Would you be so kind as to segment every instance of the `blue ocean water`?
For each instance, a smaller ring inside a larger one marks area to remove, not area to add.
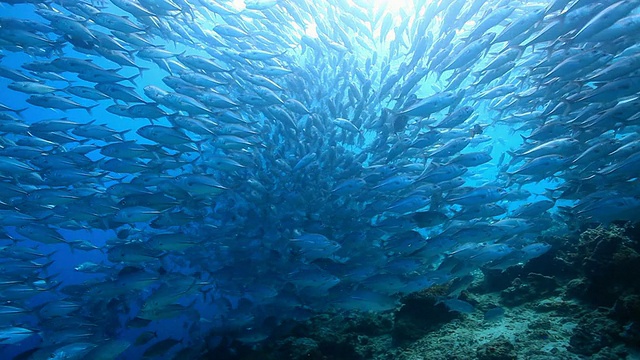
[[[2,308],[0,312],[0,358],[26,353],[33,358],[199,358],[215,347],[260,346],[296,323],[327,312],[394,311],[402,296],[492,269],[503,270],[524,264],[551,249],[541,236],[564,235],[572,229],[638,219],[636,112],[626,108],[636,103],[638,66],[635,34],[610,42],[621,24],[636,24],[637,5],[632,1],[581,2],[409,1],[400,5],[357,1],[301,2],[285,0],[233,2],[207,0],[80,2],[3,0],[0,31],[3,132],[0,159],[2,226],[0,249]],[[90,100],[70,93],[69,86],[113,89],[103,100]],[[589,150],[608,141],[615,146],[592,158]],[[472,114],[457,120],[446,117],[469,105]],[[55,89],[11,90],[18,83]],[[135,67],[112,61],[105,54],[131,60]],[[133,114],[134,105],[162,115]],[[613,65],[627,61],[630,70],[619,74]],[[98,266],[93,272],[80,269],[88,261]],[[604,12],[615,19],[610,23],[595,16]],[[145,101],[128,100],[124,90]],[[64,98],[78,103],[65,110]],[[449,303],[458,304],[457,294],[449,294]],[[133,79],[102,80],[107,75]],[[56,103],[32,104],[42,98]],[[97,124],[109,137],[97,135]],[[154,335],[144,343],[142,333]]]

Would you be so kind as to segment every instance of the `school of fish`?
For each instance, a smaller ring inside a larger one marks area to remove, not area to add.
[[[557,0],[553,1],[461,0],[414,0],[397,12],[365,0],[245,0],[242,6],[223,0],[112,0],[108,1],[0,0],[0,217],[0,354],[32,338],[40,339],[18,358],[43,359],[115,359],[137,351],[145,358],[197,358],[204,355],[212,340],[258,345],[279,328],[326,311],[395,309],[402,295],[454,281],[461,282],[444,302],[465,312],[474,310],[456,298],[478,269],[507,269],[544,254],[551,247],[537,238],[545,231],[560,233],[573,226],[640,219],[640,138],[637,131],[640,123],[640,0]],[[157,322],[181,320],[172,337],[159,337],[150,328]],[[108,232],[107,242],[70,238],[68,233]],[[51,267],[77,273],[82,282],[66,283]],[[56,252],[69,250],[78,255],[60,264]],[[82,254],[93,254],[102,260],[84,262]]]

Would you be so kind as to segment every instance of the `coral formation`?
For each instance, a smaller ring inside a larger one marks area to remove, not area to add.
[[[512,360],[516,358],[516,354],[514,346],[503,334],[495,339],[480,346],[477,351],[477,360]]]
[[[640,229],[630,225],[623,227],[612,225],[608,228],[589,229],[578,235],[542,239],[555,245],[550,252],[521,266],[503,271],[484,269],[458,298],[474,306],[474,311],[467,313],[451,311],[440,301],[449,293],[449,286],[436,286],[405,296],[396,310],[384,313],[362,312],[323,314],[295,326],[286,335],[241,353],[232,359],[265,359],[358,360],[362,359],[383,360],[473,359],[486,360],[532,359],[539,360],[564,359],[640,359],[640,275]],[[485,311],[501,307],[500,316],[493,318],[484,316]]]

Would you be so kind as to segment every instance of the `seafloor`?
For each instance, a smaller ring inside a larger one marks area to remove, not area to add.
[[[554,245],[552,250],[523,266],[511,268],[507,271],[485,270],[477,274],[472,284],[460,294],[460,299],[474,305],[475,310],[470,313],[450,312],[442,303],[436,304],[438,296],[448,293],[447,287],[434,287],[405,297],[397,310],[389,313],[344,312],[317,316],[302,324],[295,325],[261,346],[229,345],[210,351],[206,358],[222,360],[274,359],[303,360],[363,359],[384,360],[470,359],[491,360],[525,359],[538,360],[577,359],[640,359],[640,225],[627,223],[583,230],[564,237],[546,237],[542,240]],[[485,319],[485,312],[496,307],[504,308],[504,313]]]

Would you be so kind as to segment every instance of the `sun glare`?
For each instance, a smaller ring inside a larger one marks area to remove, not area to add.
[[[234,9],[238,11],[241,11],[245,9],[246,7],[245,1],[243,0],[233,0],[230,4],[230,6]]]
[[[364,2],[368,3],[373,9],[366,9],[371,11],[372,14],[378,14],[379,12],[390,13],[393,19],[393,23],[397,25],[402,22],[403,15],[411,16],[416,10],[415,2],[418,1],[426,2],[427,5],[434,0],[347,0],[341,3],[345,8],[339,10],[348,14],[350,10],[348,6],[356,6],[361,7]],[[312,22],[305,24],[305,35],[314,38],[318,36],[316,24]],[[392,31],[384,37],[388,40],[392,40],[395,36]],[[233,0],[242,2],[245,0]],[[381,36],[380,34],[376,34],[376,36]]]
[[[318,36],[317,29],[317,25],[314,23],[307,22],[307,26],[305,29],[305,35],[306,35],[313,38],[317,38]]]
[[[370,0],[376,11],[381,7],[394,14],[398,14],[402,10],[407,13],[415,9],[414,0]]]

